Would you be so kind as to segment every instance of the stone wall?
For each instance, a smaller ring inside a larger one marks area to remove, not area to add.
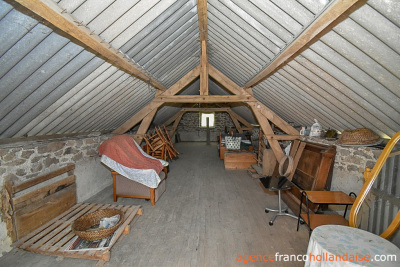
[[[5,179],[14,181],[15,184],[28,180],[57,169],[70,163],[75,163],[75,172],[77,187],[77,201],[80,202],[84,201],[102,190],[106,187],[112,184],[112,181],[109,170],[101,164],[98,154],[98,148],[101,143],[111,137],[111,135],[102,135],[99,133],[94,133],[89,135],[79,136],[72,138],[60,138],[43,141],[36,140],[0,145],[0,173],[1,177],[0,186],[2,190]],[[11,242],[7,234],[5,224],[0,219],[0,254],[11,249]]]
[[[341,146],[332,141],[328,141],[322,138],[304,137],[305,141],[336,146],[336,154],[333,172],[331,188],[332,191],[339,190],[347,193],[354,192],[358,195],[359,192],[364,183],[363,173],[364,173],[366,167],[372,168],[377,160],[382,151],[382,149],[361,146],[362,147]]]
[[[179,133],[180,139],[182,141],[206,141],[206,128],[200,127],[200,117],[199,112],[186,112],[182,117],[177,129],[177,133]],[[217,136],[218,138],[220,132],[224,132],[226,127],[231,128],[235,128],[234,124],[228,113],[220,112],[215,113],[215,127],[210,129],[210,141],[217,141]]]

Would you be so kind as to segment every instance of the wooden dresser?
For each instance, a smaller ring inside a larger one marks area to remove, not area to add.
[[[336,152],[336,147],[334,146],[311,143],[306,142],[304,149],[294,174],[292,181],[295,185],[292,189],[284,192],[282,198],[292,210],[296,214],[299,208],[301,195],[301,190],[315,191],[322,190],[330,190],[332,175]],[[316,209],[318,207],[316,206],[310,208]]]

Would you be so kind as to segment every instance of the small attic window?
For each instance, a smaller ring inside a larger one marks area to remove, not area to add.
[[[207,118],[209,118],[209,127],[215,127],[214,124],[215,118],[215,114],[213,113],[200,113],[200,120],[201,124],[200,126],[205,128],[206,126],[207,128]]]

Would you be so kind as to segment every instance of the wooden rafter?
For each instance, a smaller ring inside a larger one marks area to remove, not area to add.
[[[337,23],[334,22],[337,20],[343,20],[343,18],[348,16],[355,8],[357,8],[366,2],[366,0],[337,0],[330,5],[309,27],[305,30],[277,57],[263,70],[243,86],[246,88],[252,87],[263,81],[279,69],[283,67],[289,60],[292,57],[310,45],[315,37],[320,38],[319,34],[331,30]]]
[[[208,33],[207,16],[207,0],[197,0],[198,17],[199,21],[199,33],[200,41],[207,41],[208,37]]]
[[[231,119],[233,122],[235,126],[239,133],[243,133],[243,129],[241,127],[239,122],[236,117],[232,115],[233,114],[228,112],[229,116],[230,114]]]
[[[135,140],[140,144],[150,125],[156,113],[157,113],[157,109],[154,109],[144,117],[136,134],[134,137]]]
[[[146,116],[155,109],[157,109],[164,104],[164,102],[158,101],[153,101],[161,96],[172,96],[178,93],[182,90],[192,82],[199,76],[200,69],[200,65],[199,65],[193,69],[173,85],[169,89],[164,92],[160,94],[151,102],[142,109],[123,124],[112,132],[115,134],[122,134],[126,132],[133,127],[142,120]]]
[[[175,132],[179,124],[179,123],[185,112],[180,113],[179,115],[176,119],[174,123],[170,132],[171,137]]]
[[[230,92],[239,96],[239,95],[243,97],[243,99],[247,99],[247,101],[241,101],[244,102],[249,102],[258,103],[255,106],[260,113],[288,134],[294,135],[298,135],[298,131],[296,130],[271,110],[264,105],[260,102],[253,96],[247,92],[244,88],[242,88],[235,83],[222,73],[210,65],[209,68],[209,72],[210,76],[214,79],[226,89]]]
[[[232,110],[233,109],[228,109],[227,111],[230,115],[234,117],[240,122],[248,128],[253,128],[253,126],[247,121],[239,115]]]
[[[181,114],[186,113],[182,110],[178,112],[165,122],[164,125],[167,126],[169,125],[177,119]]]
[[[34,13],[54,26],[56,29],[61,31],[72,39],[77,40],[95,54],[118,68],[133,76],[150,84],[157,89],[164,91],[166,88],[150,76],[145,73],[122,54],[108,43],[103,40],[97,35],[92,32],[87,28],[79,23],[72,15],[66,12],[53,1],[49,0],[13,0],[29,11]]]

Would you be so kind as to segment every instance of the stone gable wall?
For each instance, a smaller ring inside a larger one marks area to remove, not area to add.
[[[206,132],[207,132],[206,128],[200,127],[200,117],[199,112],[188,112],[183,115],[181,120],[178,126],[177,131],[179,134],[181,141],[206,141]],[[232,128],[236,128],[229,114],[224,112],[216,112],[215,115],[215,127],[210,129],[210,138],[213,142],[217,141],[217,136],[218,138],[220,132],[225,132],[225,127]]]

